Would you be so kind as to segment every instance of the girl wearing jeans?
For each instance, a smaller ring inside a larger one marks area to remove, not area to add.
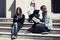
[[[24,22],[25,18],[24,14],[22,14],[22,10],[19,6],[16,10],[16,13],[13,18],[13,23],[12,28],[13,28],[11,32],[12,33],[11,36],[12,39],[15,38],[13,39],[17,38],[17,34],[22,27]]]

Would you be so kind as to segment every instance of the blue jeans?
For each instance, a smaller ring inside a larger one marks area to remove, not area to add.
[[[50,30],[43,24],[39,23],[38,25],[37,23],[35,27],[39,30],[43,32],[49,32]]]
[[[29,31],[33,33],[38,33],[47,32],[51,31],[43,24],[39,23],[35,24],[27,31]]]
[[[18,23],[14,24],[12,28],[13,28],[11,32],[12,33],[11,36],[14,36],[12,35],[17,36],[18,33],[21,28],[22,28],[23,24],[21,23]]]

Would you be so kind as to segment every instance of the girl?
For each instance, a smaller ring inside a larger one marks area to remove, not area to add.
[[[35,4],[36,3],[32,2],[31,1],[30,6],[27,12],[29,16],[28,22],[32,22],[33,13],[35,9]]]
[[[12,32],[11,38],[15,38],[13,39],[17,38],[17,34],[22,27],[24,22],[25,18],[24,14],[22,14],[22,10],[19,6],[16,10],[16,13],[13,18],[13,24],[12,28],[13,28],[11,32]]]

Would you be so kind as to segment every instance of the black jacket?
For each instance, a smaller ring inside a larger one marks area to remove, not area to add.
[[[14,15],[13,19],[13,23],[17,22],[18,23],[19,22],[23,24],[25,19],[25,15],[23,14],[21,18],[17,18],[19,19],[17,20],[16,21],[17,15]]]

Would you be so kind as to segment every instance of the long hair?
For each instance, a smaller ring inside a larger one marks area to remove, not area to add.
[[[16,12],[17,15],[21,15],[22,13],[22,9],[19,7],[17,7]],[[21,13],[18,13],[18,9],[19,11]]]

